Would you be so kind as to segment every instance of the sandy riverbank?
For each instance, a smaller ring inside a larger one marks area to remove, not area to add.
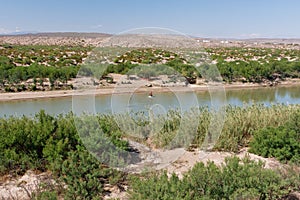
[[[172,92],[204,92],[210,89],[220,89],[231,90],[248,89],[265,88],[270,87],[268,88],[281,87],[287,87],[300,86],[300,79],[296,79],[298,80],[293,80],[285,81],[281,83],[276,86],[271,87],[259,84],[247,83],[237,83],[217,85],[191,85],[187,87],[142,87],[138,88],[127,86],[126,85],[122,87],[117,85],[108,87],[105,87],[93,90],[87,91],[64,90],[52,91],[26,92],[12,93],[0,93],[0,101],[23,100],[37,99],[44,98],[57,98],[70,97],[74,95],[104,95],[115,94],[138,93],[147,93],[151,91],[155,93]]]

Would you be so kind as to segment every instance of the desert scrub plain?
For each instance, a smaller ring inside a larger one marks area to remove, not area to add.
[[[18,45],[2,44],[0,47],[0,92],[44,91],[50,90],[73,89],[74,80],[80,68],[93,49],[93,46],[68,46]],[[216,64],[219,70],[224,83],[257,83],[268,86],[274,86],[288,79],[298,79],[300,73],[299,50],[285,49],[251,48],[228,47],[206,48],[205,50],[211,59],[211,62]],[[178,54],[160,49],[142,48],[127,52],[110,61],[111,62],[106,71],[96,78],[100,81],[106,80],[110,73],[122,74],[126,74],[132,69],[138,68],[139,64],[158,64],[162,66],[170,67],[180,74],[191,84],[197,83],[197,79],[203,78],[199,72],[194,67]],[[148,78],[157,75],[157,69],[154,70],[150,68],[135,74],[141,78]],[[161,73],[168,73],[161,69]],[[111,79],[108,83],[115,83]]]

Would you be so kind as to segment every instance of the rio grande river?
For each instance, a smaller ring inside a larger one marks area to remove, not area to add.
[[[131,95],[127,94],[113,95],[104,95],[96,97],[93,106],[96,113],[119,113],[129,111],[140,111],[146,110],[154,106],[161,109],[165,112],[170,109],[176,109],[188,110],[190,106],[194,106],[197,105],[210,107],[212,100],[208,92],[200,92],[196,93],[189,92],[185,93],[182,93],[180,99],[173,93],[156,93],[153,98],[149,98],[147,93],[143,94],[137,94]],[[235,106],[242,106],[254,103],[259,103],[268,106],[274,104],[300,104],[300,88],[296,86],[292,87],[263,88],[251,89],[226,90],[226,103]],[[21,115],[31,116],[43,109],[48,113],[54,115],[72,111],[72,103],[73,103],[73,107],[79,107],[87,101],[90,100],[85,97],[77,98],[76,103],[72,101],[72,97],[66,97],[62,98],[27,100],[0,102],[0,111],[1,109],[0,117],[7,117],[12,115],[17,116],[23,116]]]

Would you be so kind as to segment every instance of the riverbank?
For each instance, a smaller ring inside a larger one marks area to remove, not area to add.
[[[58,98],[69,97],[75,95],[104,95],[117,94],[140,93],[147,93],[151,91],[155,93],[176,92],[205,92],[211,90],[235,90],[252,89],[263,88],[270,87],[268,88],[283,87],[289,87],[300,86],[300,79],[292,79],[280,83],[277,85],[272,87],[260,84],[254,83],[233,83],[229,84],[207,85],[191,85],[187,87],[137,87],[125,85],[113,85],[97,89],[91,90],[64,90],[48,91],[30,92],[8,93],[0,93],[0,101],[23,100],[27,100],[47,98]]]

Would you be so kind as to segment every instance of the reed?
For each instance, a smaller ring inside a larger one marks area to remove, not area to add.
[[[254,104],[241,107],[229,106],[225,107],[224,124],[213,121],[216,114],[215,112],[206,107],[202,107],[197,110],[193,109],[185,113],[181,113],[177,110],[170,111],[165,115],[161,115],[151,119],[151,120],[144,116],[140,117],[141,113],[137,113],[134,117],[128,114],[121,114],[110,119],[112,120],[116,120],[119,127],[123,132],[125,137],[136,138],[139,142],[151,141],[151,144],[158,148],[190,147],[191,146],[201,148],[205,138],[214,127],[223,125],[220,135],[214,138],[214,150],[233,151],[235,152],[244,147],[248,146],[249,141],[255,131],[268,127],[277,127],[283,125],[289,121],[293,115],[300,112],[300,105],[284,105],[278,104],[267,107],[259,104]],[[139,116],[139,122],[135,119]]]

